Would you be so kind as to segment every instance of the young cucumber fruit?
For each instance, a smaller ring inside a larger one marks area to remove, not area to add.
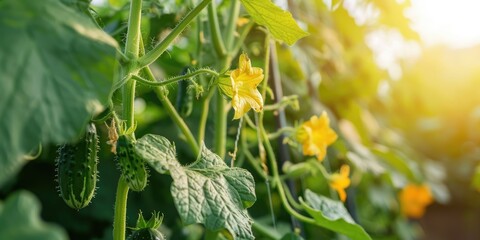
[[[60,195],[68,206],[77,210],[86,207],[90,202],[93,197],[95,192],[98,172],[97,171],[98,158],[97,155],[99,147],[98,146],[98,137],[94,123],[91,123],[87,125],[85,137],[75,144],[65,144],[59,147],[57,161],[57,180],[59,184]]]
[[[117,154],[117,161],[121,171],[122,176],[127,183],[130,188],[134,191],[142,191],[147,184],[148,179],[148,175],[146,167],[143,159],[136,154],[132,141],[125,135],[121,135],[118,139],[116,148]]]

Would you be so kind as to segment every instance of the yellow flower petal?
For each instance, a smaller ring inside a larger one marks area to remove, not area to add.
[[[350,168],[348,165],[342,165],[342,166],[339,173],[335,173],[330,176],[330,187],[338,192],[340,198],[342,202],[345,202],[347,195],[345,191],[345,189],[349,186],[351,182],[349,178]]]
[[[427,185],[419,185],[409,184],[403,188],[399,195],[399,198],[402,212],[407,216],[413,218],[419,218],[423,216],[425,212],[426,207],[433,202],[433,198],[429,189]]]
[[[226,78],[219,79],[218,85],[221,91],[226,95],[232,98],[232,106],[235,110],[234,119],[239,119],[251,109],[253,109],[258,112],[263,109],[263,98],[257,88],[258,84],[263,80],[264,76],[261,68],[251,66],[251,62],[246,54],[241,54],[239,60],[238,69],[231,71],[229,82]]]
[[[316,156],[319,161],[322,161],[325,157],[328,146],[335,142],[337,138],[337,134],[330,128],[329,124],[330,122],[328,116],[325,111],[324,111],[320,117],[312,116],[309,121],[305,122],[299,129],[297,133],[297,139],[302,145],[304,155],[309,156]]]

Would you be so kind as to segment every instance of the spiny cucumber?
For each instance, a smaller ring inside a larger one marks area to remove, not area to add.
[[[57,165],[57,180],[59,184],[60,195],[68,206],[77,210],[85,207],[89,204],[95,193],[98,173],[97,169],[98,159],[98,137],[94,123],[91,123],[87,125],[85,137],[75,144],[65,144],[60,146],[58,150]]]
[[[143,159],[136,154],[132,141],[125,135],[122,135],[118,137],[116,152],[117,150],[117,161],[121,171],[123,177],[129,186],[133,191],[142,191],[147,184],[148,179],[148,175],[146,167]]]

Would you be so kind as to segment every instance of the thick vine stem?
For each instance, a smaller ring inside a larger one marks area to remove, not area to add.
[[[116,199],[115,204],[115,212],[113,238],[115,240],[124,240],[126,235],[125,231],[126,221],[126,211],[129,188],[128,185],[124,179],[120,177],[117,187]]]
[[[134,59],[138,58],[140,42],[140,34],[141,14],[142,0],[132,0],[130,6],[130,11],[128,25],[128,30],[125,48],[125,55],[130,59]]]
[[[230,12],[228,20],[228,22],[225,33],[226,34],[225,39],[225,45],[226,45],[228,49],[232,50],[233,48],[234,33],[235,33],[236,22],[238,18],[239,14],[240,6],[240,1],[238,0],[231,0]]]
[[[128,26],[127,39],[125,49],[125,56],[130,60],[136,60],[139,54],[141,33],[140,30],[142,4],[142,0],[132,0],[130,4],[130,9]],[[115,205],[113,239],[116,240],[125,240],[126,220],[126,215],[127,201],[129,189],[128,185],[121,176],[118,183]],[[123,113],[123,118],[126,120],[127,128],[134,126],[134,109],[135,87],[136,81],[130,78],[122,88],[123,98],[122,97]],[[137,73],[131,65],[125,66],[124,71],[125,76]]]
[[[214,150],[222,159],[225,155],[226,151],[226,134],[227,122],[226,117],[227,113],[225,108],[226,106],[226,102],[224,98],[220,92],[217,92],[216,97],[215,129],[214,142]],[[209,5],[208,12],[208,17],[210,28],[212,35],[212,40],[215,51],[218,56],[222,58],[221,64],[222,68],[222,72],[230,63],[230,59],[227,55],[227,51],[221,35],[214,1]]]
[[[224,57],[227,53],[226,48],[225,50],[225,45],[220,33],[220,29],[217,14],[215,1],[213,1],[209,4],[208,9],[208,13],[209,23],[212,34],[212,39],[214,47],[216,52],[219,57]]]
[[[140,69],[145,67],[154,62],[157,58],[161,56],[168,47],[175,39],[189,24],[193,19],[213,0],[204,0],[188,13],[182,20],[172,31],[169,35],[151,50],[139,59],[138,60],[138,68]]]

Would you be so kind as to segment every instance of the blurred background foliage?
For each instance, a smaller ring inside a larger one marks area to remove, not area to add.
[[[325,0],[283,1],[299,22],[311,34],[292,47],[276,44],[284,96],[297,95],[300,103],[299,111],[286,107],[288,125],[295,126],[324,110],[329,112],[333,127],[339,135],[337,142],[329,148],[328,157],[322,164],[331,172],[336,172],[342,164],[352,165],[352,186],[347,190],[348,197],[346,205],[352,216],[375,239],[474,239],[479,236],[479,211],[480,169],[475,170],[480,156],[480,95],[476,94],[480,86],[480,63],[478,59],[480,48],[452,49],[445,46],[425,48],[404,13],[410,1],[381,0],[341,1]],[[112,157],[108,152],[106,127],[98,126],[101,131],[100,181],[96,196],[90,206],[78,212],[67,207],[56,192],[54,178],[55,146],[45,146],[40,158],[27,164],[20,173],[0,190],[2,200],[17,189],[26,189],[34,193],[42,205],[41,217],[46,221],[57,223],[67,230],[71,239],[111,239],[113,209],[116,182],[119,174]],[[152,173],[147,190],[129,195],[127,223],[132,227],[140,209],[147,218],[154,209],[166,215],[161,230],[170,239],[202,239],[203,228],[195,224],[183,228],[170,196],[170,177]],[[199,18],[156,63],[154,69],[159,76],[179,75],[186,67],[207,66],[215,62],[214,52],[210,43],[206,13],[202,13]],[[196,159],[182,142],[182,137],[149,87],[139,84],[136,114],[138,136],[148,133],[160,134],[175,142],[180,161],[186,164]],[[191,0],[145,0],[142,27],[147,50],[166,34],[197,1]],[[266,228],[281,235],[290,231],[291,218],[283,209],[276,193],[268,200],[268,188],[240,153],[238,164],[252,171],[257,182],[257,203],[248,211],[256,222],[255,232],[259,239],[267,239],[259,229]],[[429,207],[425,216],[419,220],[410,220],[400,212],[399,191],[409,183],[425,183],[430,187],[436,203]],[[120,42],[124,42],[128,12],[128,0],[110,0],[92,8],[101,27]],[[322,174],[311,170],[294,179],[295,195],[301,195],[306,188],[335,198]],[[257,67],[262,62],[264,33],[257,27],[252,30],[243,47]],[[304,225],[305,239],[345,239],[344,237],[321,228]],[[394,53],[391,61],[382,61],[381,54],[399,41],[414,53]],[[290,144],[287,158],[291,164],[305,162],[298,145]],[[218,1],[218,11],[222,24],[226,19],[228,0]],[[228,149],[232,149],[237,127],[237,123],[230,123],[228,132],[229,136]],[[249,146],[255,146],[257,139],[255,132],[247,130],[242,132]],[[194,106],[193,113],[185,119],[194,128],[201,112]],[[208,118],[206,144],[211,147],[214,121]],[[275,114],[266,115],[269,131],[276,131]],[[177,86],[168,88],[172,102],[177,100]],[[275,215],[277,231],[271,230],[271,214]],[[198,29],[205,31],[202,39],[196,35]],[[269,211],[271,203],[273,207],[273,213]],[[193,106],[201,102],[195,100]]]

